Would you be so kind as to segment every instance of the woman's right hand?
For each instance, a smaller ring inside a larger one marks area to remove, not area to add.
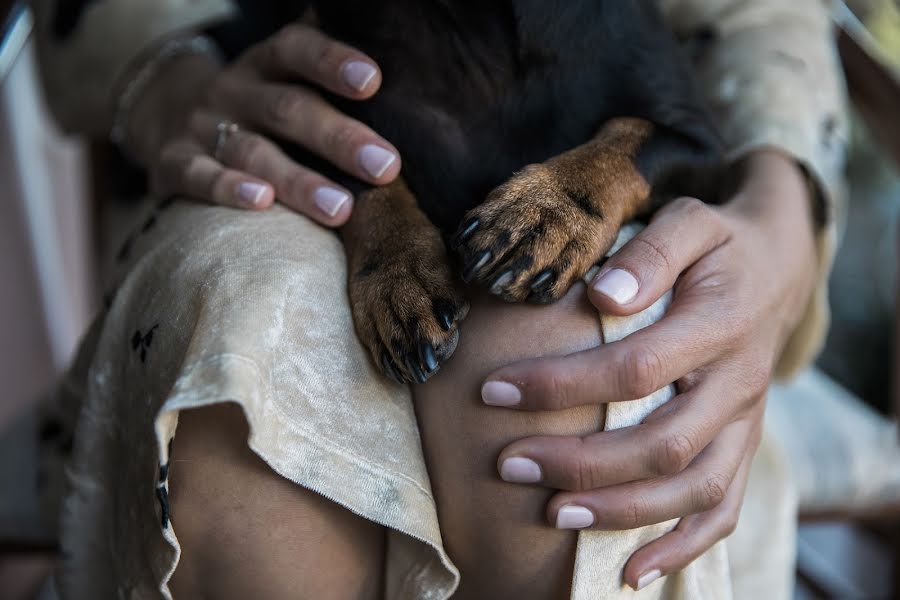
[[[391,182],[401,170],[398,150],[365,125],[337,111],[313,88],[296,81],[305,81],[350,99],[365,100],[378,91],[382,73],[372,59],[306,25],[292,24],[246,51],[238,60],[224,68],[207,56],[190,55],[168,61],[130,114],[126,135],[128,148],[149,171],[154,190],[165,194],[180,194],[221,205],[260,210],[278,201],[324,225],[341,226],[349,217],[353,203],[350,191],[287,156],[270,138],[294,142],[365,182],[381,185]],[[225,137],[217,154],[219,124],[233,122],[240,127]]]

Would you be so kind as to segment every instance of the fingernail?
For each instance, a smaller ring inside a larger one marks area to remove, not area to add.
[[[639,591],[645,588],[660,578],[662,574],[660,570],[653,570],[639,577],[637,584],[636,591]]]
[[[317,207],[330,217],[334,217],[349,199],[349,195],[343,191],[329,187],[323,186],[316,189],[313,194],[313,200]]]
[[[500,476],[504,481],[512,483],[536,483],[541,481],[542,475],[540,467],[537,463],[529,459],[520,457],[512,457],[504,460],[501,465],[500,472]]]
[[[481,391],[482,398],[484,403],[490,406],[507,407],[517,406],[521,401],[521,393],[517,387],[510,383],[499,381],[491,381],[484,384]]]
[[[620,269],[614,269],[607,272],[603,275],[594,283],[593,288],[598,292],[610,298],[615,302],[620,305],[629,303],[635,298],[639,290],[639,284],[635,277],[627,271]]]
[[[581,529],[589,527],[593,525],[594,519],[593,513],[585,507],[574,505],[569,505],[561,508],[558,512],[555,526],[558,529]]]
[[[371,144],[367,144],[361,150],[359,154],[359,159],[362,166],[369,175],[374,178],[378,178],[382,176],[391,165],[395,162],[396,158],[395,154],[379,146]]]
[[[237,194],[241,201],[248,205],[255,206],[259,205],[266,190],[266,186],[252,182],[242,182],[237,187]]]
[[[341,68],[341,75],[346,84],[358,91],[362,92],[375,76],[377,72],[375,68],[366,62],[358,61],[348,61]]]

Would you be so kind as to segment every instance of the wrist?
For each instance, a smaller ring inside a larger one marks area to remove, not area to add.
[[[143,166],[148,166],[162,145],[171,135],[187,125],[188,109],[198,101],[208,88],[211,81],[222,69],[215,52],[215,48],[204,38],[195,37],[187,40],[177,39],[164,46],[137,67],[118,97],[116,121],[111,138]]]

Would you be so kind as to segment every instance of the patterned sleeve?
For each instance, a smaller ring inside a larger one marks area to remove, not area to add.
[[[675,32],[686,41],[700,77],[702,88],[732,157],[737,158],[755,149],[774,147],[787,152],[806,168],[817,194],[819,284],[806,313],[781,357],[776,373],[785,378],[810,363],[822,346],[828,323],[827,280],[832,265],[843,208],[842,175],[848,128],[845,87],[836,52],[828,1],[822,0],[659,0],[664,13]]]
[[[115,104],[114,92],[118,81],[136,58],[168,35],[187,29],[201,29],[232,15],[235,9],[231,0],[33,0],[37,42],[43,81],[49,106],[59,122],[66,130],[97,136],[107,135],[111,125]]]

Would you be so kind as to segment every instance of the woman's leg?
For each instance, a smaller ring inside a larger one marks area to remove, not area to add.
[[[457,598],[567,598],[574,564],[576,533],[551,529],[546,520],[545,506],[551,492],[537,487],[504,483],[498,476],[496,458],[503,447],[513,441],[531,435],[587,434],[602,427],[603,411],[596,406],[555,413],[529,413],[486,407],[480,399],[480,385],[492,370],[520,359],[573,352],[598,345],[601,341],[598,315],[586,299],[583,285],[578,285],[560,302],[551,306],[510,305],[482,296],[473,299],[471,312],[462,327],[460,344],[452,360],[430,382],[413,390],[429,473],[434,488],[443,538],[449,554],[463,575]]]
[[[381,597],[385,534],[383,528],[274,473],[247,445],[248,426],[240,408],[229,403],[181,412],[171,455],[169,484],[171,517],[183,553],[170,585],[174,598],[214,598],[218,600],[258,598],[273,599],[372,599]]]

